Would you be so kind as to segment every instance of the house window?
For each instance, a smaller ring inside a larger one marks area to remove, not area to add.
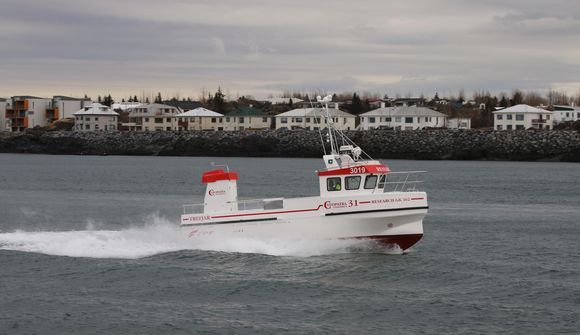
[[[86,117],[86,121],[90,121],[90,117]]]
[[[226,122],[230,122],[230,117],[226,117]]]
[[[503,130],[503,129],[502,125],[497,125],[497,130]]]
[[[503,119],[503,115],[499,114],[496,116],[497,121],[498,120],[502,120]]]
[[[516,125],[516,130],[524,130],[525,129],[524,125]]]
[[[310,123],[311,121],[311,119],[310,118],[306,118],[305,121],[306,123]]]
[[[171,122],[171,118],[166,118],[166,122]]]
[[[239,117],[239,123],[244,123],[244,117]]]
[[[300,123],[304,121],[303,120],[301,117],[297,117],[295,122],[296,122]]]
[[[512,114],[507,114],[506,117],[507,120],[512,120],[512,116],[513,118]]]
[[[345,178],[345,186],[346,190],[357,190],[360,188],[361,180],[361,176],[350,176]]]
[[[385,120],[387,122],[391,122],[392,120],[392,118],[390,117],[386,117]]]
[[[282,122],[280,123],[287,123],[287,118],[286,117],[282,117],[280,121]]]
[[[97,121],[98,121],[98,117],[95,117],[94,120]]]
[[[428,122],[428,117],[425,117],[425,122]]]
[[[145,118],[145,122],[149,122],[149,118]]]
[[[374,189],[376,186],[377,181],[378,177],[377,175],[368,175],[365,180],[364,188],[367,189]]]
[[[85,125],[85,129],[88,130],[90,130],[90,125],[86,124],[88,125]]]
[[[268,121],[267,117],[263,117],[262,120],[263,123],[266,123]]]
[[[512,125],[507,125],[506,128],[506,130],[512,130]]]
[[[216,119],[214,116],[212,119],[211,117],[211,122],[214,123],[216,123]]]
[[[401,122],[401,117],[395,117],[395,122]]]
[[[523,121],[524,119],[524,115],[522,114],[516,114],[516,121]]]
[[[316,121],[314,122],[320,124],[320,118],[315,118],[314,120]]]
[[[405,123],[413,123],[413,118],[411,117],[405,117]]]
[[[97,124],[95,124],[94,128],[95,130],[99,130],[99,125]]]
[[[369,123],[375,123],[375,117],[369,117]]]
[[[341,183],[341,179],[342,178],[338,177],[327,178],[327,191],[340,191],[342,187]]]
[[[546,115],[546,120],[550,120],[550,115]]]
[[[155,123],[163,123],[163,118],[155,118]]]

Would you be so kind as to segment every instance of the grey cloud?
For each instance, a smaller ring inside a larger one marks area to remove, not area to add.
[[[456,0],[432,2],[410,1],[391,3],[377,0],[358,5],[343,0],[324,4],[302,0],[282,2],[274,9],[269,1],[251,0],[241,5],[234,0],[212,1],[105,1],[97,5],[64,0],[47,3],[39,1],[18,1],[5,0],[0,11],[0,60],[2,77],[9,79],[0,81],[0,96],[19,92],[60,94],[60,87],[73,91],[78,86],[78,94],[110,90],[120,95],[146,89],[174,92],[181,89],[189,92],[218,85],[247,94],[281,91],[285,89],[310,89],[335,91],[370,90],[397,92],[401,94],[466,89],[510,90],[515,87],[538,90],[548,89],[554,83],[578,83],[580,48],[576,40],[580,24],[580,4],[575,1],[499,1],[489,0],[472,3]],[[366,80],[370,76],[403,78],[398,81]],[[91,76],[91,82],[82,81]]]

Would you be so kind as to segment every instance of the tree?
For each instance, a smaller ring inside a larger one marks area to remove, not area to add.
[[[158,94],[155,99],[154,102],[157,103],[162,103],[162,99],[161,94],[159,91]]]
[[[138,102],[138,99],[136,94],[133,99],[133,102]]]
[[[352,101],[351,106],[351,113],[355,115],[359,115],[360,114],[364,111],[364,107],[359,96],[355,93],[353,93]]]
[[[523,92],[522,92],[519,90],[515,90],[512,95],[511,104],[513,106],[521,104],[523,104],[524,98]]]
[[[214,111],[218,112],[219,113],[224,114],[227,112],[227,108],[226,103],[224,97],[224,95],[221,90],[221,87],[218,87],[218,91],[216,92],[211,100],[211,105]]]
[[[100,95],[98,97],[98,103],[101,103],[102,101],[102,99]]]
[[[148,104],[150,103],[150,101],[149,97],[146,97],[145,99],[145,103]]]
[[[111,106],[114,102],[114,101],[109,93],[108,95],[104,97],[103,101],[103,105],[105,105],[109,107],[111,107]]]

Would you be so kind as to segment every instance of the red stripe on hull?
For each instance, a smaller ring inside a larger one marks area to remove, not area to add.
[[[402,250],[406,250],[418,242],[422,238],[423,234],[406,234],[404,235],[384,235],[366,236],[356,237],[356,239],[370,239],[389,246],[398,245]]]

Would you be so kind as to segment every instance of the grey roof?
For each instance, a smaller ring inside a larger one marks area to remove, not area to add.
[[[298,108],[300,109],[295,109],[276,115],[276,117],[323,117],[325,112],[322,108]],[[331,117],[354,117],[356,116],[333,108],[328,108],[328,112]]]
[[[492,114],[516,113],[530,113],[539,114],[537,113],[544,114],[551,114],[554,112],[543,109],[534,107],[524,104],[520,104],[513,106],[492,112]]]
[[[436,111],[426,107],[408,106],[401,106],[399,107],[391,107],[379,108],[360,115],[361,116],[402,116],[400,117],[409,116],[420,116],[443,117],[447,117],[447,115]]]
[[[53,99],[63,100],[70,101],[90,101],[90,99],[88,98],[77,98],[65,96],[57,95],[58,96],[53,96]]]
[[[176,117],[221,117],[225,116],[221,114],[204,108],[202,107],[198,107],[198,108],[184,112],[186,113],[177,114]]]
[[[114,116],[118,116],[119,114],[113,111],[108,107],[99,103],[93,103],[90,105],[86,106],[82,109],[72,114],[76,116],[83,115],[95,115]]]

